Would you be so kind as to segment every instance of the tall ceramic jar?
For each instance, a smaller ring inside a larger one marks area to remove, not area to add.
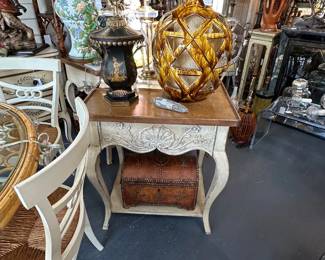
[[[96,29],[97,25],[97,11],[92,0],[56,0],[54,7],[55,11],[62,21],[69,32],[71,40],[71,48],[69,52],[69,57],[75,59],[94,59],[97,55],[96,51],[90,47],[89,40],[89,33]]]

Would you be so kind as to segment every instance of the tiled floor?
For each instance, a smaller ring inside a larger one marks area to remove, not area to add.
[[[292,129],[277,125],[273,125],[270,135],[252,151],[247,148],[238,149],[229,141],[227,148],[230,164],[230,179],[225,189],[215,202],[211,211],[212,235],[208,236],[204,234],[203,227],[200,219],[191,218],[129,215],[121,215],[113,214],[108,231],[100,230],[103,222],[103,206],[93,187],[87,181],[85,192],[86,204],[91,223],[99,239],[105,247],[103,251],[99,253],[85,237],[79,253],[78,259],[102,259],[119,260],[126,259],[139,260],[149,259],[154,260],[158,259],[175,260],[179,259],[194,260],[198,259],[225,260],[318,260],[325,251],[325,141]],[[102,163],[102,169],[107,183],[110,187],[117,171],[116,157],[115,164],[109,167]],[[210,181],[211,174],[215,166],[210,157],[205,159],[204,172],[206,182]]]

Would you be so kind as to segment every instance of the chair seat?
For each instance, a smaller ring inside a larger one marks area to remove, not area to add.
[[[35,208],[27,210],[21,205],[16,214],[9,224],[4,229],[0,230],[0,260],[24,260],[28,259],[32,260],[37,259],[45,259],[45,235],[42,222]],[[79,208],[74,217],[71,225],[62,240],[61,250],[64,251],[71,239],[77,226],[79,215]],[[63,188],[58,188],[49,198],[52,205],[66,194],[67,190]],[[57,214],[58,220],[62,220],[67,209],[66,207]]]
[[[58,129],[58,128],[50,126],[51,125],[44,124],[39,124],[37,127],[37,131],[39,136],[42,133],[47,133],[49,136],[49,142],[53,144],[55,143],[59,134]]]

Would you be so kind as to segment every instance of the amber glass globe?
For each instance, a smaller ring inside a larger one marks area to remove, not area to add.
[[[165,14],[159,22],[153,44],[154,49],[153,54],[159,83],[164,90],[169,94],[171,98],[177,101],[181,101],[190,102],[204,99],[207,95],[215,91],[220,84],[219,76],[226,69],[231,57],[231,32],[222,16],[212,10],[212,8],[205,6],[202,0],[187,0],[186,2],[170,12]]]

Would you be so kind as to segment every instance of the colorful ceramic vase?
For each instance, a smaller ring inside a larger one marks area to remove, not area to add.
[[[69,52],[69,57],[75,59],[94,59],[97,55],[96,51],[90,47],[89,40],[89,34],[97,28],[97,11],[92,0],[57,0],[55,3],[54,8],[57,14],[68,30],[70,35],[71,41],[71,48]]]
[[[231,32],[222,16],[213,11],[211,7],[206,7],[202,0],[187,0],[181,5],[172,11],[164,15],[158,23],[156,36],[153,42],[153,55],[158,74],[158,81],[162,88],[169,94],[171,98],[177,101],[181,101],[190,102],[204,99],[209,94],[215,91],[220,84],[219,76],[226,69],[231,58],[232,40]]]

